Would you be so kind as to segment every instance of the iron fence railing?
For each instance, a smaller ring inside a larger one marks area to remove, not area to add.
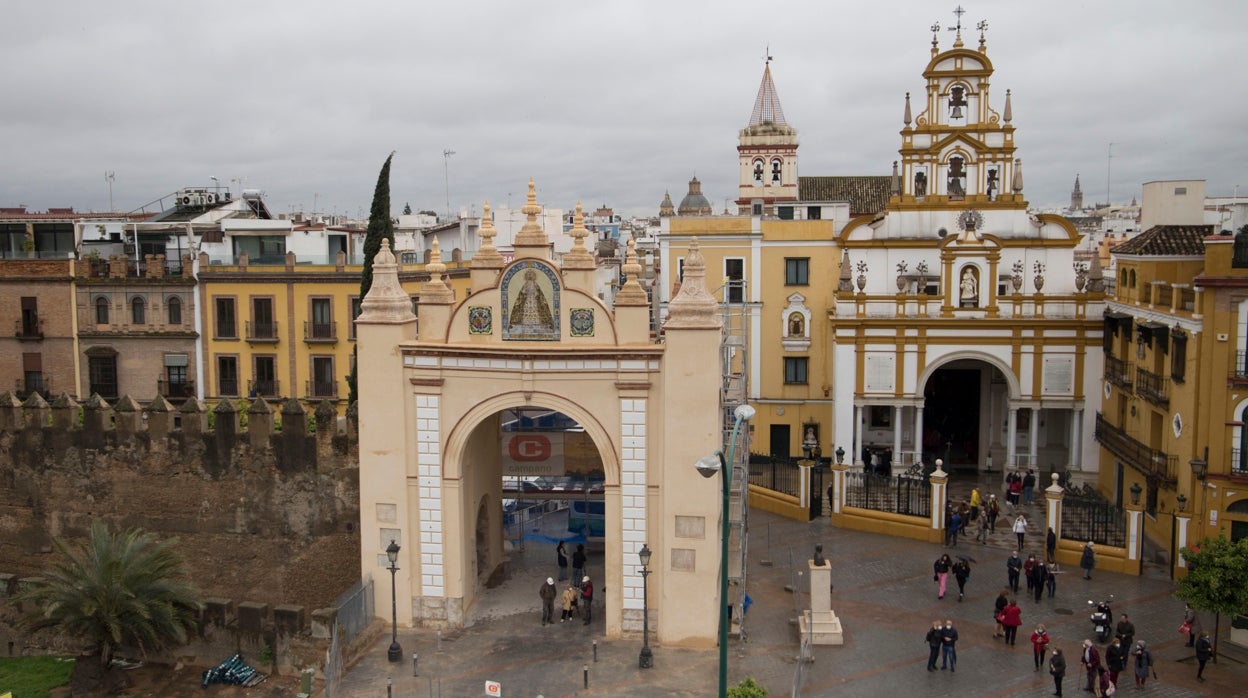
[[[162,396],[168,398],[187,398],[195,395],[195,386],[193,381],[186,380],[176,381],[178,380],[158,379],[158,393]]]
[[[1085,492],[1069,491],[1062,502],[1062,538],[1083,542],[1091,541],[1098,544],[1116,547],[1126,547],[1126,517],[1123,509],[1114,505],[1093,492],[1089,495]]]
[[[327,322],[314,322],[304,321],[304,340],[310,342],[324,341],[329,342],[336,341],[337,337],[336,332],[336,327],[337,323],[333,321]]]
[[[268,322],[259,322],[247,321],[245,326],[246,332],[246,339],[253,342],[278,341],[278,324],[276,321]]]
[[[336,380],[326,381],[320,381],[314,380],[305,382],[305,395],[309,398],[332,398],[336,399],[338,396],[338,383]]]
[[[44,336],[44,324],[42,318],[27,318],[16,319],[15,323],[14,336],[20,340],[41,340]]]
[[[1169,401],[1168,392],[1169,380],[1157,374],[1142,368],[1137,368],[1135,385],[1136,393],[1146,400],[1160,407],[1168,407]]]
[[[276,380],[248,380],[248,395],[254,397],[275,397],[280,396],[280,381]]]
[[[800,498],[801,492],[801,482],[800,467],[795,459],[751,454],[749,458],[749,484]]]
[[[845,505],[912,516],[931,517],[931,486],[925,478],[905,475],[891,476],[876,475],[867,473],[850,472],[845,474]]]

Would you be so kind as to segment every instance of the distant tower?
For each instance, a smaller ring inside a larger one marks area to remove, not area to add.
[[[736,202],[740,215],[751,215],[753,203],[761,202],[764,210],[758,214],[771,214],[777,201],[792,202],[798,200],[797,150],[798,146],[797,131],[786,122],[770,71],[769,55],[748,126],[739,132],[739,188]]]
[[[1071,195],[1070,210],[1081,210],[1083,207],[1083,195],[1080,184],[1079,175],[1077,174],[1075,183]]]
[[[662,217],[670,217],[675,216],[675,207],[671,199],[669,192],[665,192],[664,200],[661,202],[659,216]]]
[[[700,182],[695,176],[690,180],[688,192],[681,202],[677,211],[678,216],[712,216],[713,212],[709,200],[703,195]]]

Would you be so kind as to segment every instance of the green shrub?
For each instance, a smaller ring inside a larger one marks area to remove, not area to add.
[[[767,690],[756,682],[752,677],[748,677],[738,685],[729,687],[727,691],[728,698],[766,698],[768,694]]]
[[[71,658],[44,656],[37,657],[0,658],[0,691],[11,691],[16,697],[46,698],[51,690],[60,686],[67,685],[76,662]]]

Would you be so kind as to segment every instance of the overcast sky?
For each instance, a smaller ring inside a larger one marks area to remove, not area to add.
[[[598,2],[397,2],[393,0],[270,2],[8,2],[0,29],[0,206],[108,211],[110,171],[115,210],[130,211],[183,187],[213,184],[263,190],[271,209],[367,215],[379,167],[393,149],[392,206],[446,211],[448,194],[451,209],[523,203],[528,177],[535,177],[543,206],[607,205],[626,215],[655,215],[666,190],[678,203],[695,173],[717,212],[737,190],[737,131],[748,123],[769,44],[773,75],[787,120],[800,134],[800,175],[886,175],[898,154],[905,92],[922,95],[933,22],[952,27],[956,2]],[[964,40],[976,46],[975,22],[988,20],[988,55],[994,64],[992,106],[1000,112],[1006,88],[1012,89],[1017,148],[1025,166],[1025,195],[1034,206],[1066,203],[1077,172],[1088,202],[1105,200],[1107,179],[1114,202],[1128,202],[1146,180],[1204,178],[1210,195],[1248,194],[1248,96],[1244,40],[1248,6],[1243,0],[1158,1],[1148,0],[965,3]],[[941,49],[951,46],[954,33],[941,30]]]

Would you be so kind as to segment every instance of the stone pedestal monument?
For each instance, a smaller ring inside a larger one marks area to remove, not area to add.
[[[822,557],[822,545],[817,545],[814,559],[808,561],[810,586],[811,608],[799,618],[799,628],[803,638],[809,638],[810,643],[816,645],[842,645],[844,641],[841,623],[831,608],[831,564]]]

